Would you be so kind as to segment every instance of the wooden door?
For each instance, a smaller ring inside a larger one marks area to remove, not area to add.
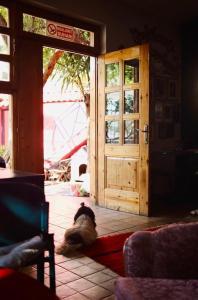
[[[149,215],[149,179],[148,152],[149,142],[148,138],[149,120],[149,49],[148,45],[142,45],[106,54],[99,57],[98,66],[98,151],[98,204],[101,206],[121,211],[125,211],[137,214],[145,215]]]

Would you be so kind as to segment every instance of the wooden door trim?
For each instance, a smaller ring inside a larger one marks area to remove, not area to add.
[[[140,164],[140,177],[139,175],[140,180],[139,184],[141,193],[140,194],[140,214],[149,216],[149,142],[145,144],[144,137],[144,132],[140,136],[141,153]],[[140,96],[142,112],[143,110],[145,114],[141,114],[140,125],[141,131],[144,131],[144,126],[149,124],[149,55],[148,57],[149,49],[149,44],[145,44],[140,46],[140,61],[142,65],[141,68],[142,72],[142,76],[140,79],[140,85],[142,93]]]

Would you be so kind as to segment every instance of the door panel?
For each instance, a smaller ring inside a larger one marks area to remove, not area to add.
[[[106,186],[107,188],[111,188],[123,190],[129,190],[137,191],[137,183],[138,185],[137,178],[137,161],[131,159],[112,157],[108,157],[107,155],[106,160],[106,168],[107,172],[106,179]]]
[[[109,53],[99,57],[98,64],[98,129],[98,204],[102,206],[111,208],[117,210],[126,211],[138,214],[148,215],[148,195],[149,191],[148,178],[148,152],[149,96],[149,79],[148,44]]]

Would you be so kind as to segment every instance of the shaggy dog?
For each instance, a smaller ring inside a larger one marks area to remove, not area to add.
[[[81,203],[81,207],[78,210],[74,217],[74,223],[72,227],[66,230],[65,234],[64,235],[64,241],[56,250],[56,254],[69,255],[74,254],[76,250],[81,249],[90,245],[96,240],[97,236],[97,232],[95,228],[96,226],[95,219],[95,215],[91,208],[88,207],[83,204],[85,203]]]

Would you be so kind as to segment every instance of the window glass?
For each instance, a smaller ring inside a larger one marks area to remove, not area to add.
[[[106,68],[105,72],[106,84],[107,87],[111,86],[115,86],[119,85],[119,63],[112,63],[110,64],[106,64],[105,68]]]
[[[8,35],[4,34],[0,34],[0,54],[5,54],[9,55],[10,53],[10,37]]]
[[[58,39],[65,40],[76,43],[81,44],[87,45],[93,47],[94,45],[94,33],[89,31],[84,30],[79,28],[70,26],[52,21],[27,14],[23,13],[23,29],[24,31],[42,35],[47,36]]]
[[[8,8],[4,7],[5,6],[0,6],[0,26],[3,27],[9,27],[9,17]]]
[[[139,142],[139,120],[125,120],[124,123],[124,143],[127,144],[138,144]]]
[[[139,60],[137,59],[132,59],[130,60],[124,61],[124,84],[130,84],[139,82]]]
[[[120,94],[119,92],[115,92],[113,93],[107,93],[106,96],[106,107],[105,114],[108,115],[118,115],[119,113],[119,102]]]
[[[10,81],[10,63],[8,62],[0,61],[0,81]]]
[[[124,113],[127,114],[134,113],[138,113],[139,111],[139,90],[137,89],[133,90],[126,90],[124,93]]]
[[[106,143],[114,144],[118,144],[119,142],[119,122],[114,120],[110,121],[106,121]]]

